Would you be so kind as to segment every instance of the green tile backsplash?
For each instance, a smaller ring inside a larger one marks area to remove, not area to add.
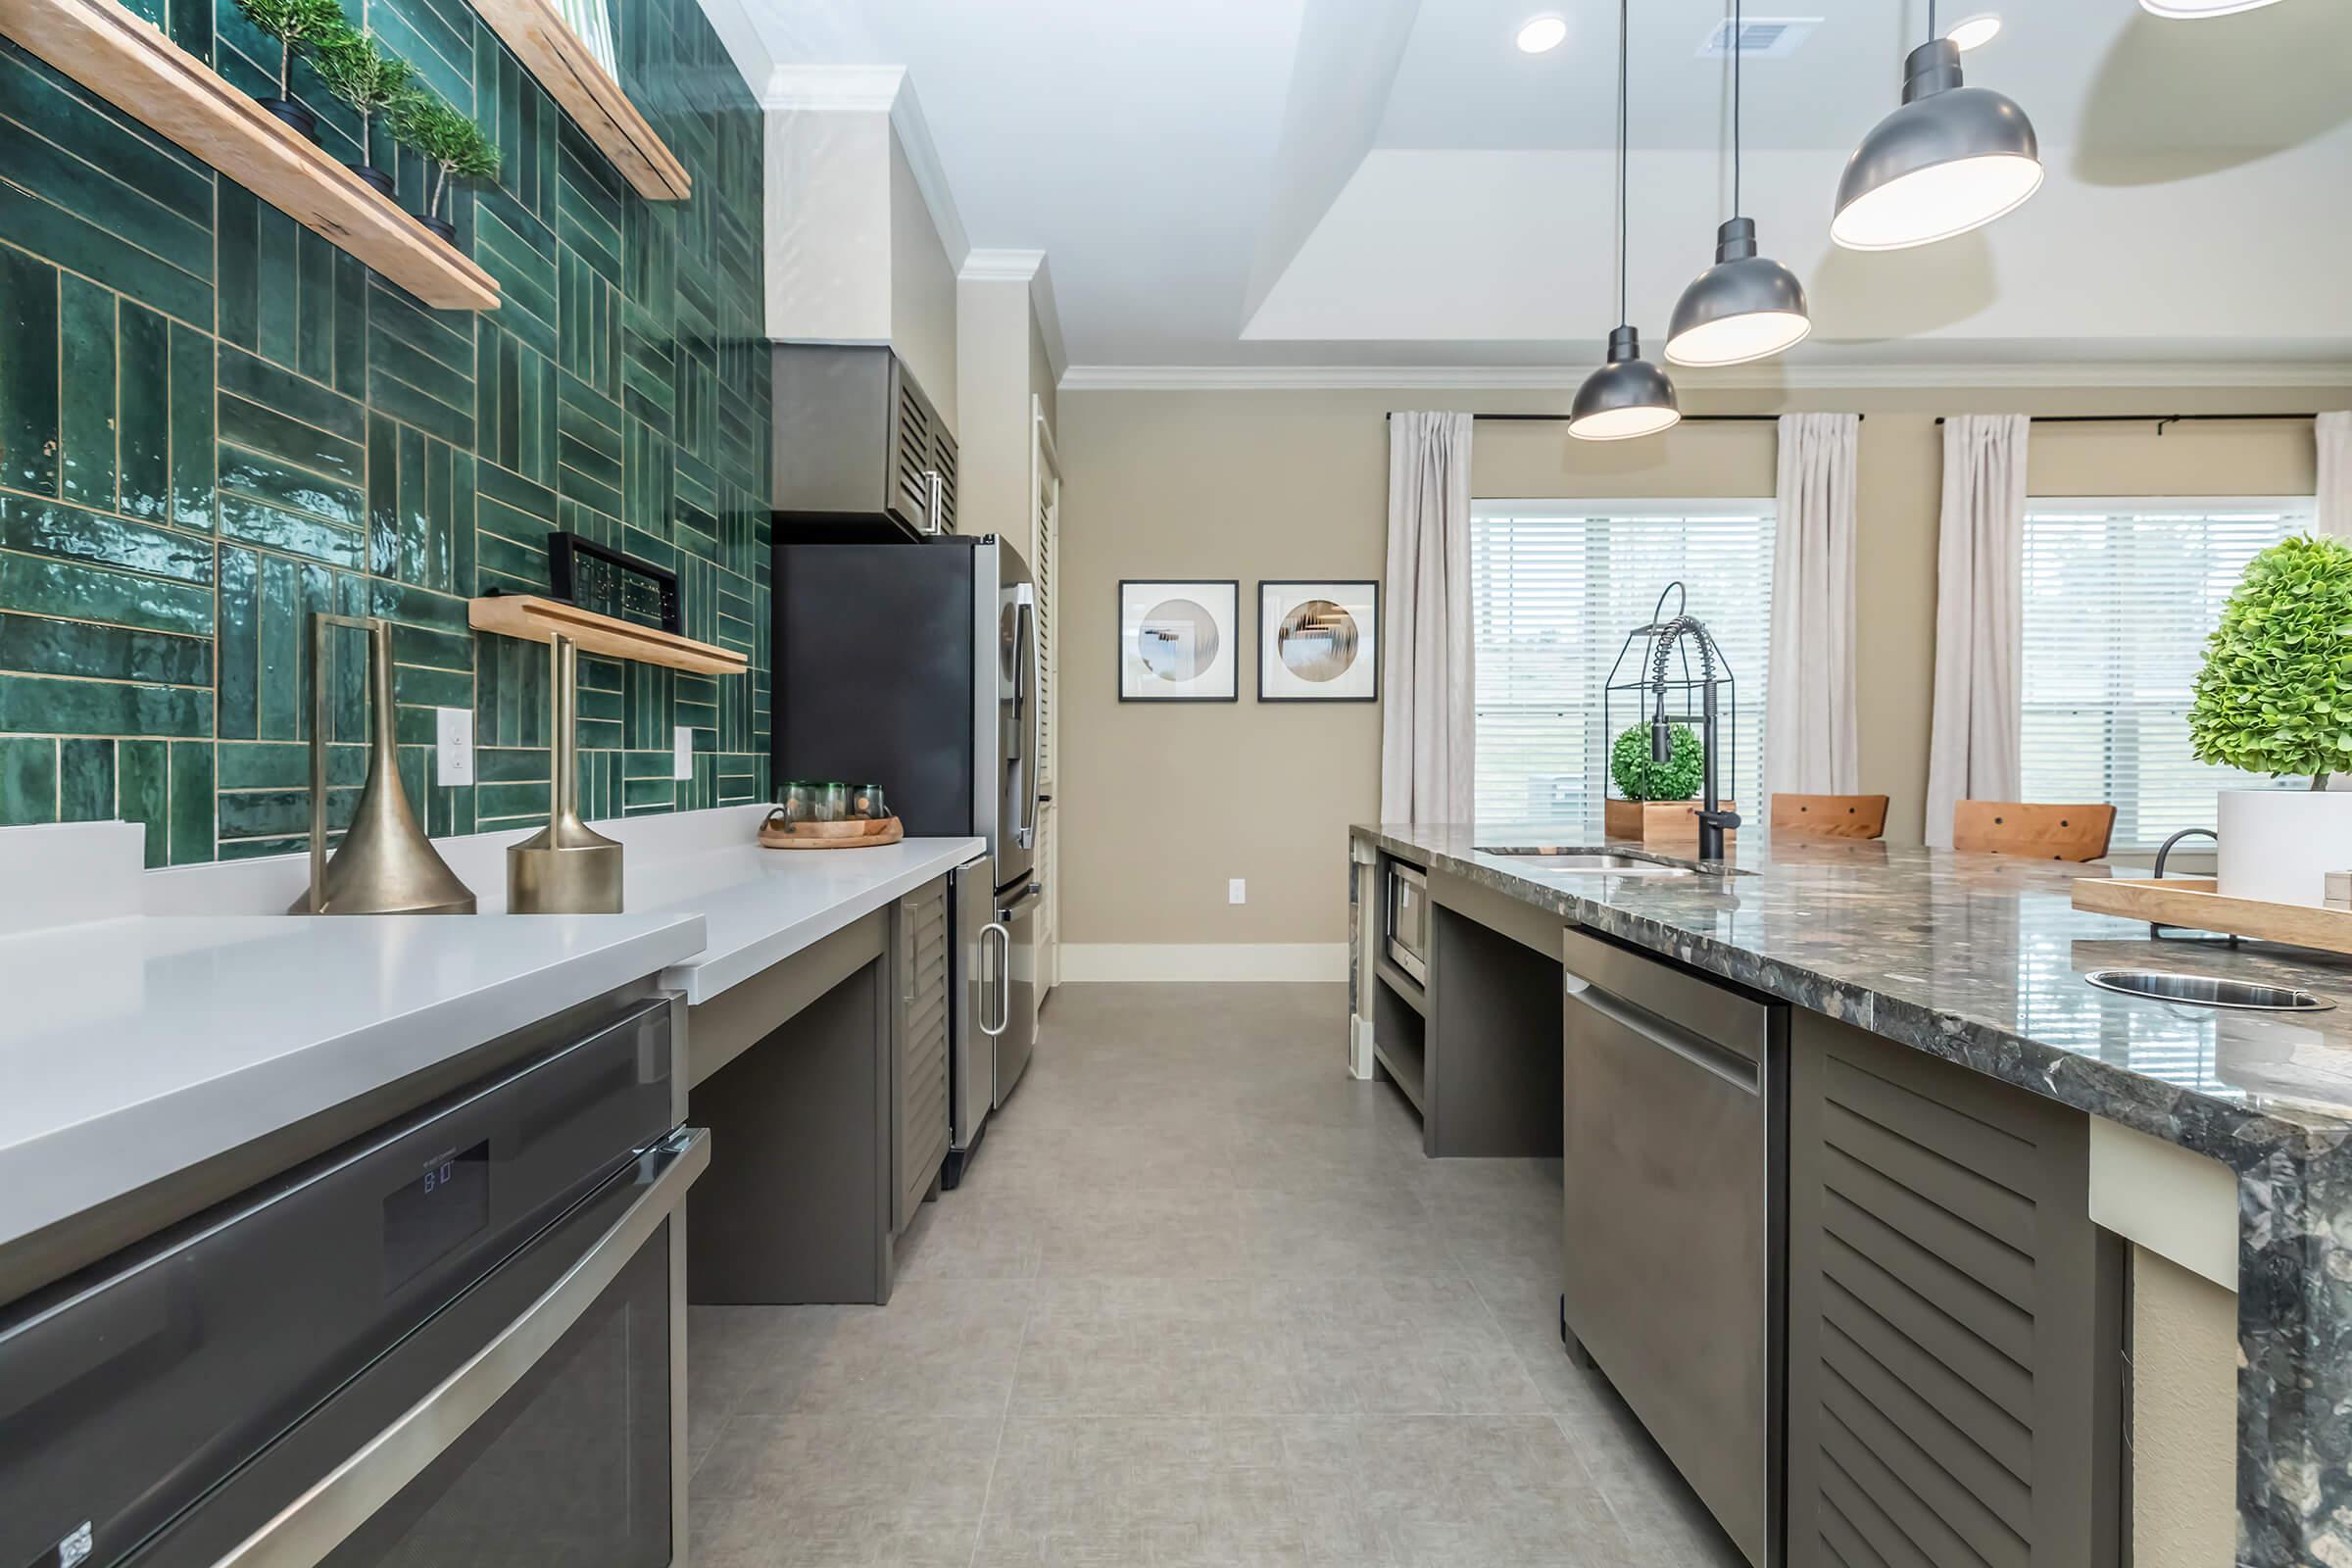
[[[309,816],[307,612],[322,608],[394,619],[400,766],[411,797],[436,834],[529,823],[549,808],[548,651],[469,631],[466,600],[492,586],[545,591],[547,533],[569,528],[678,569],[687,632],[751,655],[751,674],[720,679],[587,658],[579,703],[583,805],[591,815],[691,808],[763,798],[766,787],[768,362],[762,339],[760,114],[694,0],[613,0],[623,84],[694,176],[691,202],[642,202],[461,0],[344,0],[352,15],[494,135],[503,156],[499,180],[454,198],[460,243],[501,283],[502,308],[478,314],[432,310],[12,44],[0,39],[0,823],[123,818],[143,823],[151,865],[301,850]],[[275,57],[231,0],[127,0],[243,89],[265,90]],[[348,821],[365,772],[361,639],[346,634],[334,670],[329,820]],[[445,788],[432,780],[434,707],[475,710],[476,784]],[[356,159],[358,122],[298,66],[294,84],[336,158]],[[671,726],[694,727],[696,777],[671,779]],[[396,172],[403,204],[421,205],[422,170],[404,154]]]

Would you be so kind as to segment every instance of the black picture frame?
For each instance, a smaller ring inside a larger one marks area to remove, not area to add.
[[[678,574],[672,570],[587,538],[573,531],[558,530],[549,534],[547,543],[552,596],[621,620],[629,618],[600,605],[583,604],[578,596],[582,585],[577,561],[583,557],[605,564],[622,575],[647,581],[657,596],[660,631],[683,635]]]
[[[1315,578],[1311,579],[1259,579],[1258,610],[1253,632],[1257,643],[1257,702],[1271,704],[1377,704],[1381,699],[1381,579]],[[1269,654],[1265,632],[1267,591],[1271,589],[1319,587],[1368,590],[1370,606],[1372,688],[1368,695],[1341,696],[1295,695],[1289,696],[1269,696],[1266,691],[1267,659]]]
[[[1241,639],[1239,579],[1122,578],[1114,588],[1114,689],[1118,702],[1145,705],[1187,703],[1238,703],[1240,698],[1239,663]],[[1126,679],[1126,606],[1129,587],[1157,584],[1172,590],[1225,590],[1231,597],[1231,611],[1233,653],[1231,690],[1219,695],[1129,696]]]

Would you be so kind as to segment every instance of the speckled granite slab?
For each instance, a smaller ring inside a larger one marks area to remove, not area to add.
[[[1597,825],[1357,825],[1351,833],[1414,863],[1440,868],[1592,928],[2225,1162],[2239,1178],[2239,1561],[2251,1568],[2352,1567],[2352,961],[2295,950],[2151,941],[2145,924],[2072,909],[2071,880],[2099,868],[1858,843],[1782,842],[1744,827],[1730,858],[1687,878],[1544,873],[1534,860],[1481,854],[1478,845],[1603,845]],[[2296,1014],[2239,1012],[2164,1004],[2094,989],[2082,976],[2100,967],[2151,967],[2300,986],[2344,1004],[2337,1011]]]

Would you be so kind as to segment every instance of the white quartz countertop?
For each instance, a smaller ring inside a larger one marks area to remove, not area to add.
[[[704,946],[705,922],[682,910],[616,915],[467,917],[125,916],[0,937],[0,1246],[267,1135],[690,956]]]
[[[794,955],[830,934],[986,853],[986,842],[978,838],[908,839],[895,845],[840,851],[769,851],[752,843],[628,869],[626,899],[631,909],[693,912],[708,926],[702,952],[665,969],[662,981],[698,1004]]]

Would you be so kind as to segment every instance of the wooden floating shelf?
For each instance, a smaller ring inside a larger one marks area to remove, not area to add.
[[[2213,878],[2082,878],[2074,881],[2073,906],[2080,909],[2145,920],[2154,923],[2352,955],[2352,911],[2221,896]]]
[[[736,674],[748,669],[749,657],[726,649],[591,612],[558,600],[535,596],[490,595],[469,601],[469,623],[473,629],[547,644],[560,632],[572,638],[583,653],[617,658],[698,673]]]
[[[498,283],[469,258],[426,230],[416,219],[154,27],[113,0],[0,0],[0,31],[41,59],[434,308],[495,310],[501,298]]]
[[[640,196],[650,200],[688,200],[692,181],[686,170],[549,0],[475,0],[475,10],[564,112],[615,166]]]

